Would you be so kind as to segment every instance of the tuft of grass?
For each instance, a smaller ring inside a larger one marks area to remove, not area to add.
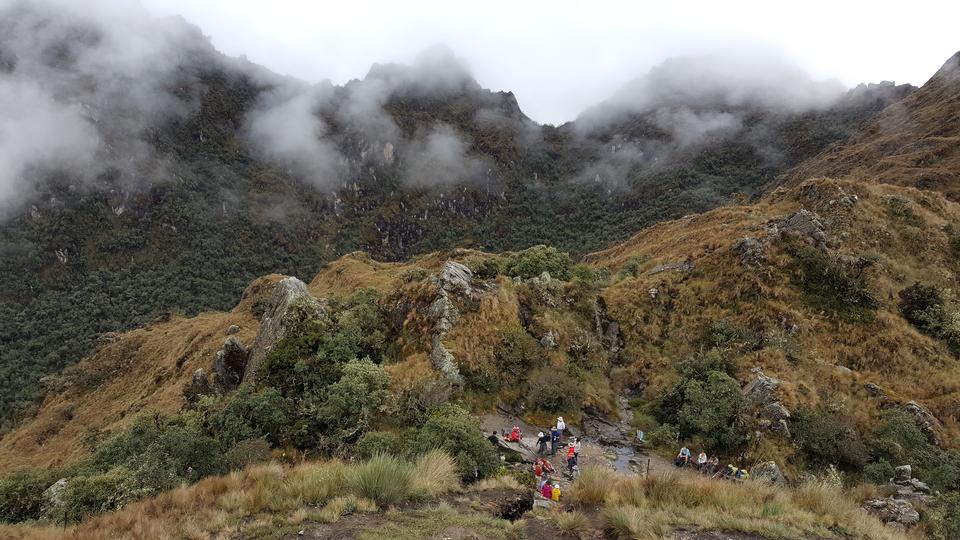
[[[593,467],[584,467],[578,480],[571,486],[570,497],[573,501],[581,504],[596,505],[604,502],[611,486],[615,483],[617,476],[615,472],[607,468]]]
[[[586,515],[578,511],[562,512],[554,517],[554,522],[558,530],[565,535],[574,536],[581,539],[589,530],[589,522]]]
[[[523,489],[519,482],[515,477],[508,474],[502,474],[477,481],[469,486],[469,490],[475,492],[502,489]]]
[[[342,496],[331,499],[321,510],[317,516],[318,521],[325,523],[334,523],[343,516],[355,513],[368,513],[377,511],[377,506],[375,502],[369,499],[349,495],[347,496]]]
[[[411,489],[417,495],[431,498],[452,491],[460,486],[459,474],[455,460],[444,452],[439,450],[432,450],[418,458],[414,465],[412,484]]]
[[[407,462],[395,456],[381,454],[375,456],[367,462],[354,467],[350,472],[348,479],[348,485],[352,491],[363,497],[374,500],[382,506],[388,506],[396,504],[410,497],[413,492],[414,482],[414,468]]]
[[[602,513],[602,517],[605,529],[610,536],[619,540],[626,540],[635,538],[642,531],[642,518],[638,508],[630,506],[615,506],[605,508]]]

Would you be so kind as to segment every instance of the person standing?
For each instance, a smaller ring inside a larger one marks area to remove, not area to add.
[[[555,455],[558,447],[560,443],[560,432],[555,425],[551,430],[551,455]]]
[[[579,438],[575,438],[573,439],[574,449],[574,456],[578,458],[580,452],[582,448],[582,443],[580,439]]]
[[[564,421],[562,416],[561,416],[557,418],[556,426],[560,433],[561,439],[561,443],[562,441],[562,436],[566,429],[566,425]]]
[[[550,439],[550,436],[545,434],[542,431],[538,433],[538,441],[537,439],[538,447],[538,455],[546,455],[546,447],[547,443]]]

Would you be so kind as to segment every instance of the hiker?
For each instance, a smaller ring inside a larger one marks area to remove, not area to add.
[[[707,475],[713,475],[719,465],[719,459],[715,456],[708,459],[703,468],[703,473]]]
[[[554,483],[551,492],[551,497],[553,501],[558,501],[560,500],[561,492],[559,483]]]
[[[748,479],[750,475],[748,471],[744,469],[738,469],[734,476],[735,480],[740,481],[744,481]]]
[[[685,446],[681,448],[680,452],[676,458],[675,463],[675,467],[681,467],[685,466],[690,462],[691,458],[691,453],[689,449]]]
[[[538,454],[543,456],[546,452],[546,446],[548,441],[550,440],[550,436],[545,434],[542,431],[537,434]]]
[[[562,417],[562,416],[557,418],[557,420],[556,424],[557,428],[560,433],[561,439],[562,440],[563,433],[564,433],[566,429],[566,425]]]
[[[733,479],[739,469],[732,464],[728,464],[725,468],[717,472],[714,476],[715,477],[723,479]]]
[[[552,494],[553,488],[549,482],[550,481],[546,481],[541,487],[540,493],[544,497],[548,499],[552,499]]]
[[[582,446],[581,440],[578,438],[574,438],[574,454],[577,458],[578,457],[581,450]]]
[[[551,473],[556,471],[550,462],[544,458],[537,458],[536,464],[546,473]]]
[[[575,466],[576,468],[578,459],[575,450],[575,443],[570,443],[568,447],[567,458],[567,463],[569,471],[572,475]]]
[[[555,425],[551,430],[551,455],[556,455],[556,450],[560,443],[560,432]]]
[[[499,436],[498,432],[495,430],[491,432],[492,433],[488,436],[488,440],[496,447],[500,446],[499,445]]]
[[[707,456],[705,452],[700,452],[696,461],[697,472],[703,473],[708,460],[707,461]]]
[[[522,439],[522,433],[519,426],[514,426],[512,429],[507,441],[514,442],[520,442]]]

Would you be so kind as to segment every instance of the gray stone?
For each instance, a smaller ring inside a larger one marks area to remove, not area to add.
[[[430,358],[434,368],[440,371],[448,381],[458,385],[463,385],[463,379],[457,366],[455,357],[446,348],[442,342],[440,335],[434,335],[432,341],[432,349],[430,354]]]
[[[931,491],[930,487],[925,483],[916,478],[912,478],[909,480],[909,484],[912,489],[918,492],[925,493],[930,493]]]
[[[870,396],[876,398],[882,398],[886,396],[885,392],[877,385],[873,383],[865,383],[864,387]]]
[[[63,495],[68,483],[67,478],[61,478],[44,490],[42,496],[43,500],[40,512],[42,518],[52,520],[63,519],[64,515],[64,506]]]
[[[805,209],[802,209],[783,218],[770,222],[766,228],[769,234],[783,238],[795,238],[800,239],[819,249],[827,249],[827,237],[823,221],[818,215]]]
[[[930,443],[936,446],[940,446],[942,442],[939,433],[943,426],[936,417],[925,407],[914,401],[910,401],[901,408],[905,411],[913,416],[918,426],[924,433],[927,437]]]
[[[750,473],[752,478],[759,480],[763,480],[773,484],[781,485],[786,483],[786,479],[777,465],[775,461],[768,461],[759,464],[751,468]]]
[[[221,348],[217,353],[213,365],[213,384],[219,393],[227,393],[236,389],[243,379],[252,352],[247,348],[234,336],[230,336],[225,341]]]
[[[450,298],[446,290],[440,289],[438,297],[432,302],[428,310],[428,317],[433,321],[438,332],[444,333],[450,330],[458,320],[460,315],[459,311]]]
[[[557,345],[556,336],[553,331],[548,331],[540,340],[541,346],[547,349],[554,349]]]
[[[675,271],[683,273],[689,273],[694,269],[695,265],[692,258],[688,258],[686,261],[678,263],[672,263],[662,264],[655,267],[648,272],[650,276],[669,271]]]
[[[884,499],[872,499],[864,502],[863,506],[868,512],[876,516],[885,523],[896,523],[905,527],[909,527],[917,524],[920,518],[919,514],[910,502],[902,499],[894,499],[893,497]]]
[[[752,237],[745,237],[736,241],[732,247],[732,251],[739,255],[741,263],[745,266],[752,267],[760,266],[766,259],[764,244],[756,238]]]
[[[213,390],[206,374],[202,368],[198,368],[194,373],[189,383],[184,387],[183,394],[188,403],[195,403],[201,396],[213,394]]]
[[[305,284],[295,277],[286,277],[276,284],[262,319],[254,342],[250,349],[249,361],[242,378],[244,382],[255,381],[262,362],[291,327],[304,320],[313,319],[327,320],[328,316],[324,304],[311,296]]]
[[[751,370],[757,377],[743,388],[743,392],[747,398],[757,404],[764,405],[772,402],[774,393],[779,386],[780,382],[778,379],[765,375],[760,368],[755,368]]]
[[[453,261],[447,261],[442,268],[437,278],[437,284],[439,288],[449,293],[465,294],[469,294],[473,292],[472,283],[473,274],[471,270],[463,264]]]
[[[894,482],[898,483],[901,482],[908,482],[912,477],[912,469],[911,465],[903,465],[895,468]]]
[[[781,420],[785,420],[791,417],[789,410],[778,401],[776,401],[765,405],[761,411],[762,417],[778,423]]]
[[[233,335],[239,332],[241,328],[237,325],[230,325],[226,331],[227,336],[228,335]]]

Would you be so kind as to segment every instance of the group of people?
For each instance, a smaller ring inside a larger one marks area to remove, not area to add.
[[[558,417],[556,423],[547,433],[539,432],[537,442],[539,455],[546,455],[547,451],[547,444],[550,443],[550,455],[555,455],[558,447],[562,445],[562,438],[566,429],[566,425],[562,417]]]
[[[695,467],[698,472],[715,478],[735,480],[746,480],[749,476],[749,472],[744,469],[741,469],[731,464],[724,468],[719,468],[719,460],[716,455],[708,458],[705,452],[700,452],[694,461],[691,450],[685,446],[683,446],[674,461],[675,466],[680,467]]]

